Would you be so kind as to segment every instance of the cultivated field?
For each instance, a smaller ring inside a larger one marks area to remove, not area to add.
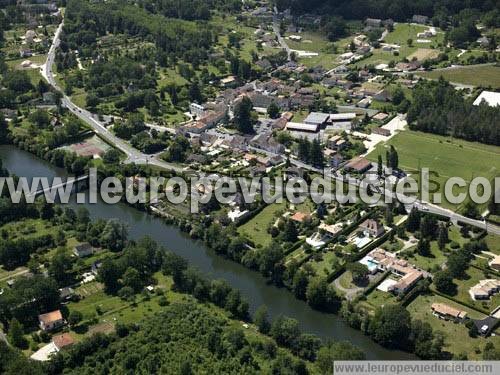
[[[437,57],[438,57],[440,51],[435,49],[423,48],[418,48],[417,50],[407,57],[410,61],[414,59],[421,61],[427,60],[428,59],[433,59]]]

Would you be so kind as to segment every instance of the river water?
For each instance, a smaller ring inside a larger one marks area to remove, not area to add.
[[[357,330],[353,329],[346,324],[336,315],[321,313],[311,309],[306,303],[298,300],[286,289],[269,285],[261,275],[234,262],[224,259],[205,247],[202,243],[191,239],[180,231],[174,226],[166,225],[163,220],[123,204],[109,205],[100,201],[96,204],[85,204],[92,218],[117,218],[128,225],[130,238],[136,239],[148,235],[166,248],[184,257],[192,265],[198,268],[210,278],[224,278],[234,287],[240,290],[242,294],[248,301],[252,312],[263,303],[267,306],[271,319],[281,314],[296,318],[300,323],[301,329],[305,332],[315,334],[325,339],[329,338],[348,341],[362,349],[366,353],[367,359],[417,359],[412,355],[404,352],[385,349]],[[13,174],[30,178],[37,176],[44,177],[67,176],[66,172],[29,153],[12,146],[2,145],[0,149],[0,157],[3,162],[3,166]]]

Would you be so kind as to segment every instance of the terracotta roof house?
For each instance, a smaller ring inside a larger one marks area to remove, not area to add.
[[[484,280],[480,280],[478,284],[475,285],[469,289],[469,293],[472,299],[475,300],[489,299],[491,295],[495,294],[500,292],[500,280],[496,279],[486,279]]]
[[[40,328],[44,331],[50,331],[58,328],[64,326],[65,322],[59,309],[51,312],[39,315],[38,317],[39,323]]]
[[[303,222],[311,216],[307,213],[300,212],[296,212],[292,217],[291,215],[291,220],[301,223]]]
[[[374,120],[381,121],[385,120],[388,116],[388,114],[381,112],[378,113],[374,116],[372,117]]]
[[[74,340],[69,333],[64,333],[59,335],[53,336],[52,341],[57,349],[59,351],[70,346],[74,344]]]
[[[366,258],[370,264],[375,264],[375,270],[390,271],[394,274],[400,277],[399,279],[389,286],[387,290],[399,294],[405,293],[417,283],[420,279],[424,277],[424,273],[408,262],[406,260],[397,258],[395,254],[391,253],[380,248],[373,250],[359,262],[366,264],[362,262]]]
[[[450,319],[461,320],[465,318],[467,314],[465,311],[462,311],[445,304],[441,303],[432,303],[431,308],[432,312],[441,318],[446,319]]]
[[[378,237],[384,233],[385,233],[385,230],[383,225],[376,220],[372,219],[366,219],[360,226],[360,230],[361,228],[364,232],[372,237]]]
[[[500,271],[500,255],[498,255],[494,258],[488,263],[490,267],[498,271]]]
[[[372,165],[370,161],[362,157],[356,157],[349,161],[345,168],[348,170],[351,170],[359,173],[363,173],[370,169]]]

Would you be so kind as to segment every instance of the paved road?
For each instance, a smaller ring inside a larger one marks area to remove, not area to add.
[[[147,164],[152,165],[169,170],[173,170],[177,172],[190,172],[190,170],[166,162],[158,158],[158,155],[147,155],[134,148],[129,144],[116,136],[106,128],[104,124],[99,121],[97,115],[75,105],[68,96],[63,95],[62,103],[66,107],[79,118],[85,122],[101,137],[119,149],[127,155],[126,163]],[[471,219],[441,207],[425,202],[418,201],[413,205],[421,211],[434,213],[449,218],[455,223],[459,221],[482,229],[486,229],[488,233],[500,235],[500,227],[478,220]],[[55,80],[52,69],[55,56],[55,52],[60,43],[60,34],[62,30],[64,21],[59,26],[56,31],[53,42],[48,53],[47,62],[41,68],[42,74],[49,83],[58,91],[63,92]],[[279,24],[276,16],[274,16],[273,24],[273,28],[280,42],[290,55],[290,50],[281,36],[279,32]],[[317,172],[321,171],[299,161],[291,159],[292,163],[303,168]],[[362,186],[361,180],[356,181],[357,186]],[[390,191],[384,191],[384,194],[394,194]]]
[[[90,112],[87,110],[79,107],[72,102],[69,96],[63,94],[62,105],[69,109],[75,115],[90,126],[96,134],[120,150],[127,156],[126,163],[145,164],[153,165],[167,170],[171,170],[183,173],[184,169],[176,165],[163,161],[156,156],[145,154],[131,146],[129,143],[116,136],[106,128],[105,124],[98,120],[98,115]],[[42,76],[46,79],[49,84],[62,93],[63,91],[56,81],[53,71],[53,66],[55,58],[55,53],[60,44],[60,36],[64,24],[64,20],[57,28],[52,44],[49,51],[46,63],[40,68]]]
[[[280,26],[277,15],[277,11],[275,8],[275,13],[273,16],[273,22],[272,24],[273,30],[277,37],[278,41],[281,46],[287,53],[289,62],[291,59],[291,55],[292,51],[287,44],[284,38],[281,36],[280,31]]]

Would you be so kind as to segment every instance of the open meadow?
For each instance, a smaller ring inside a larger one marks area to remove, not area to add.
[[[381,143],[366,157],[375,162],[379,154],[384,158],[389,145],[393,145],[399,153],[399,166],[404,170],[414,174],[422,168],[427,168],[438,175],[430,178],[441,185],[441,191],[444,191],[444,182],[451,177],[460,177],[469,183],[474,177],[482,176],[490,179],[497,175],[500,170],[500,147],[471,142],[432,134],[413,131],[403,131],[391,138],[387,144]],[[449,208],[457,207],[449,203],[443,201],[442,205]],[[487,164],[483,160],[488,160]]]
[[[444,69],[418,73],[417,74],[423,77],[433,79],[438,79],[442,76],[446,80],[451,82],[476,86],[489,87],[496,89],[500,88],[500,67],[492,65],[484,65],[480,66],[467,66],[448,68]]]

